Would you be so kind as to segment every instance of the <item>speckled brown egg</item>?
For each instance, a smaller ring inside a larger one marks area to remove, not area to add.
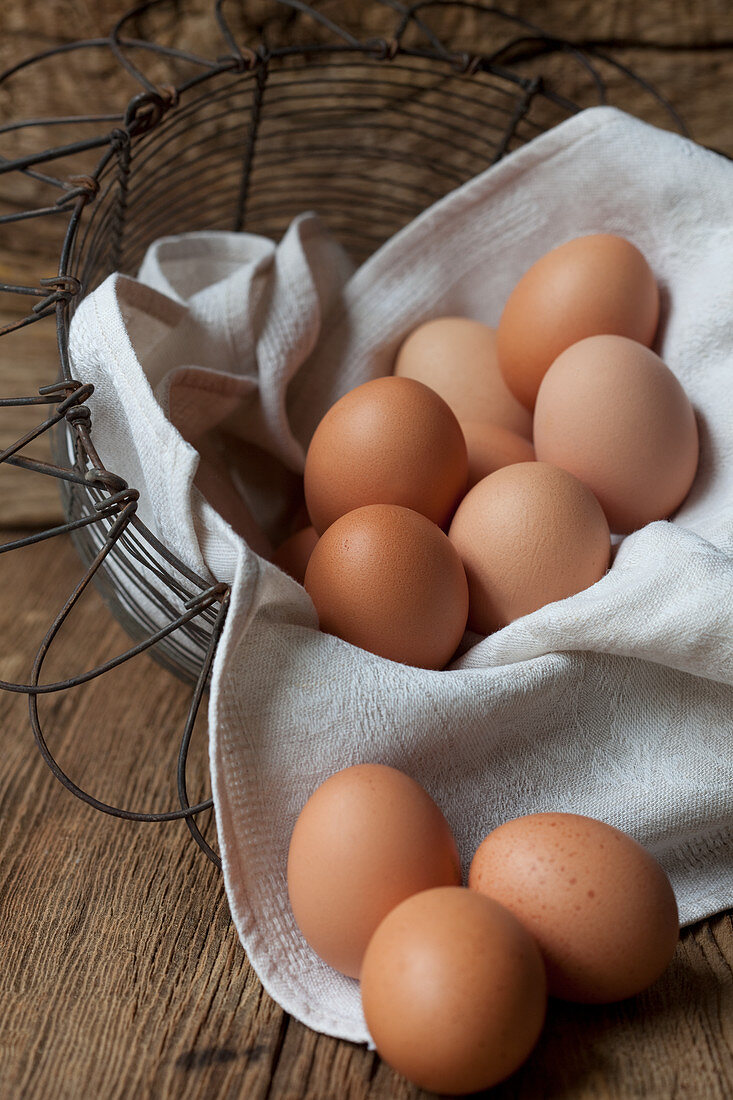
[[[631,338],[647,345],[652,344],[658,323],[659,295],[655,278],[643,254],[629,240],[610,234],[594,234],[573,239],[545,254],[527,271],[514,288],[504,308],[497,331],[497,348],[500,367],[510,391],[529,409],[533,409],[540,382],[551,363],[569,346],[587,337],[599,334],[614,334]]]
[[[608,566],[610,554],[610,533],[603,511],[595,497],[577,478],[563,470],[539,461],[509,465],[484,478],[467,494],[457,511],[448,534],[465,567],[469,588],[469,628],[485,635],[551,602],[571,596],[601,579]]]
[[[471,488],[486,476],[508,465],[535,460],[535,452],[531,443],[523,437],[498,425],[480,421],[461,421],[461,426],[466,442],[468,457],[468,488]]]
[[[378,927],[367,948],[360,977],[365,1020],[380,1055],[391,1066],[420,1087],[440,1093],[463,1094],[490,1087],[512,1074],[527,1058],[539,1037],[546,1011],[546,979],[539,949],[520,923],[504,906],[466,889],[449,887],[417,893],[391,911]]]
[[[540,385],[535,412],[535,445],[538,458],[562,467],[581,479],[598,497],[613,531],[626,534],[652,521],[668,517],[679,507],[692,485],[699,458],[698,433],[694,411],[678,379],[655,353],[638,342],[618,336],[594,336],[573,345],[556,358]]]
[[[318,535],[312,526],[308,526],[294,533],[279,546],[272,559],[273,563],[301,584],[303,583],[308,562],[312,552],[318,540]]]
[[[565,999],[590,1003],[618,1001],[644,990],[659,977],[673,956],[679,933],[676,900],[668,878],[656,859],[628,835],[601,821],[573,814],[543,813],[512,819],[490,833],[479,847],[470,868],[469,887],[502,903],[516,915],[538,942],[546,963],[550,993]]]
[[[325,415],[314,434],[307,453],[304,477],[306,503],[314,527],[320,534],[343,514],[368,504],[395,504],[413,509],[440,526],[447,524],[466,485],[467,459],[465,440],[455,415],[439,395],[420,382],[407,378],[386,377],[367,382],[344,395]]]
[[[398,376],[412,378],[429,386],[447,402],[459,420],[475,420],[495,424],[527,438],[531,437],[531,415],[510,391],[498,366],[495,330],[478,321],[456,317],[446,317],[429,321],[414,329],[400,347],[393,372]]]
[[[350,976],[358,977],[367,944],[380,922],[395,906],[416,892],[433,887],[455,885],[460,882],[460,862],[453,837],[446,819],[429,795],[415,780],[394,768],[378,764],[360,764],[337,772],[318,787],[299,814],[290,843],[287,868],[288,890],[294,916],[306,940],[329,965]]]
[[[464,631],[468,608],[468,586],[460,557],[443,531],[419,513],[396,505],[369,505],[342,516],[323,533],[311,556],[304,582],[317,610],[321,629],[378,655],[405,664],[434,669],[443,668],[456,649]]]

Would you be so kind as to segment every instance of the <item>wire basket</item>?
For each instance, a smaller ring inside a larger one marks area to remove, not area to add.
[[[5,396],[0,406],[38,406],[43,420],[0,454],[0,461],[58,481],[68,522],[0,547],[6,553],[69,532],[87,569],[48,630],[26,683],[0,682],[6,690],[28,694],[33,735],[48,765],[70,791],[99,810],[124,818],[151,821],[185,818],[193,837],[215,863],[219,860],[194,823],[196,815],[211,807],[211,799],[191,807],[186,792],[186,755],[228,605],[228,588],[198,576],[157,539],[138,516],[138,491],[102,464],[97,452],[88,401],[93,387],[73,377],[68,354],[68,326],[77,302],[117,269],[134,274],[148,246],[159,236],[194,230],[243,230],[279,240],[296,214],[313,209],[358,264],[440,197],[582,107],[607,101],[607,76],[632,84],[683,134],[684,126],[669,104],[645,81],[592,44],[574,45],[488,5],[424,0],[409,6],[394,0],[374,0],[351,6],[355,15],[348,24],[330,15],[344,4],[271,0],[261,41],[243,46],[225,0],[216,0],[203,39],[211,38],[213,57],[185,49],[175,40],[179,5],[167,0],[148,0],[121,18],[107,38],[75,42],[29,58],[0,75],[0,90],[30,66],[80,64],[94,53],[116,61],[121,84],[131,78],[138,91],[116,112],[14,121],[0,128],[0,138],[16,146],[0,159],[3,195],[9,197],[11,211],[0,218],[6,232],[20,232],[28,218],[48,218],[59,233],[58,271],[51,276],[0,284],[0,292],[32,302],[29,312],[0,330],[1,335],[54,317],[60,362],[38,394]],[[82,790],[59,768],[46,743],[38,715],[37,697],[90,681],[144,651],[195,686],[177,761],[180,808],[156,815],[110,806]],[[133,641],[126,653],[64,682],[42,683],[42,665],[64,621],[92,580]],[[45,432],[53,433],[53,463],[30,457],[25,449]],[[563,77],[579,66],[588,81],[582,99],[563,92]],[[145,23],[167,9],[174,15],[158,36]],[[64,137],[49,148],[41,147],[49,131]],[[23,237],[11,238],[20,253]]]

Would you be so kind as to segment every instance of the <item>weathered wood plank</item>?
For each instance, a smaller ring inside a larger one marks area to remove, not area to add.
[[[57,381],[58,361],[54,318],[50,317],[0,339],[0,398],[35,396],[39,387]],[[1,464],[0,469],[0,528],[29,524],[48,524],[64,520],[56,479]],[[41,405],[0,409],[0,449],[6,448],[46,419],[52,407]],[[25,450],[26,455],[46,461],[52,460],[48,437],[44,435]],[[2,310],[0,303],[0,326],[19,316],[19,311]],[[25,302],[33,303],[32,297]]]
[[[416,1100],[421,1094],[363,1048],[320,1036],[285,1016],[263,991],[246,960],[230,921],[220,878],[194,846],[183,824],[137,825],[105,817],[77,802],[53,780],[32,744],[25,698],[0,692],[4,766],[0,771],[0,917],[4,964],[0,971],[0,1095],[28,1100],[77,1100],[81,1096],[162,1100],[266,1100]],[[621,1005],[596,1008],[553,1004],[541,1043],[524,1070],[492,1094],[499,1100],[533,1100],[537,1097],[600,1100],[679,1096],[689,1100],[726,1100],[733,1092],[733,926],[729,914],[687,930],[670,970],[649,993]],[[42,701],[40,714],[50,743],[71,776],[100,796],[140,808],[159,809],[174,805],[174,755],[187,704],[188,689],[144,657],[94,683]],[[0,678],[25,677],[53,610],[59,607],[80,569],[70,546],[55,542],[14,553],[2,561],[5,599],[0,606]],[[85,599],[49,657],[47,676],[67,676],[121,651],[128,642],[93,590]],[[205,732],[198,729],[191,752],[191,795],[206,794]]]
[[[89,1096],[174,1100],[311,1098],[315,1100],[413,1100],[422,1095],[366,1050],[317,1035],[288,1017],[264,993],[236,940],[219,877],[189,840],[184,824],[136,825],[107,818],[74,801],[47,772],[32,744],[25,697],[0,693],[4,767],[0,771],[0,920],[4,965],[0,972],[0,1095],[40,1100]],[[733,1093],[733,922],[725,914],[687,931],[668,974],[647,994],[623,1005],[593,1009],[553,1005],[541,1044],[526,1067],[492,1096],[517,1099],[629,1100],[633,1097],[727,1100]],[[619,59],[645,73],[684,115],[697,139],[733,154],[729,121],[733,104],[733,10],[726,0],[651,0],[647,3],[564,0],[548,7],[539,0],[508,0],[507,7],[552,32],[620,44]],[[175,805],[174,762],[188,691],[144,657],[95,683],[42,701],[41,713],[55,751],[73,776],[102,797],[153,810]],[[78,570],[72,550],[54,542],[2,559],[0,678],[26,678],[35,651]],[[0,67],[36,48],[106,31],[120,10],[119,0],[7,0],[0,14]],[[60,111],[89,100],[110,111],[133,89],[102,54],[83,65],[30,74],[11,91],[0,88],[0,113],[5,118]],[[90,592],[49,659],[47,675],[67,675],[122,650],[128,643],[94,592]],[[0,391],[28,394],[55,374],[54,323],[47,321],[0,342]],[[53,272],[55,255],[49,223],[40,220],[0,236],[0,281],[29,281]],[[55,484],[35,475],[4,469],[0,471],[0,525],[50,521],[59,515]],[[209,0],[189,0],[180,16],[155,15],[159,31],[198,48],[221,51],[202,16]],[[239,39],[247,42],[267,19],[274,35],[297,35],[299,26],[267,0],[248,0]],[[37,421],[38,410],[0,412],[0,447]],[[191,755],[192,796],[206,793],[205,737],[197,735]],[[638,111],[633,93],[611,79],[616,102]],[[471,14],[464,12],[466,39],[477,41]],[[333,0],[322,10],[341,15],[345,6]],[[371,30],[384,33],[381,14]]]
[[[612,6],[598,0],[567,0],[549,7],[538,0],[516,0],[504,6],[514,13],[557,34],[625,45],[615,50],[615,56],[650,79],[684,117],[697,140],[733,155],[733,138],[728,122],[733,113],[733,8],[723,0],[691,5],[682,0],[655,0],[642,6],[626,1]],[[72,63],[60,61],[30,69],[0,89],[0,112],[5,119],[74,112],[90,102],[97,111],[116,111],[137,88],[105,51],[96,49],[77,56]],[[43,47],[72,40],[78,32],[90,37],[104,34],[121,11],[117,0],[102,0],[91,8],[79,3],[11,0],[0,13],[0,67]],[[4,227],[0,234],[0,281],[36,285],[38,278],[54,273],[63,219],[43,219]],[[56,369],[53,322],[47,321],[0,341],[0,391],[10,395],[18,385],[30,392],[49,381]],[[55,483],[45,478],[3,470],[0,479],[0,525],[55,522],[61,515]],[[222,49],[212,22],[205,16],[210,0],[190,0],[181,7],[155,9],[136,30],[216,56]],[[304,34],[304,21],[270,0],[256,0],[240,12],[231,4],[233,23],[243,43],[259,36],[264,25],[278,40],[291,41]],[[488,38],[502,25],[466,9],[455,11],[439,8],[425,11],[425,19],[453,34],[461,26],[460,42],[470,49],[487,49],[498,44]],[[668,121],[663,109],[608,67],[602,66],[612,101],[664,126]],[[566,95],[581,102],[592,102],[592,88],[582,68],[555,59],[540,63]],[[23,148],[72,138],[75,131],[43,129],[28,136],[18,133],[0,138],[0,151],[9,156]],[[33,409],[0,412],[0,447],[7,445],[35,422]],[[0,201],[25,203],[37,187],[31,180],[13,184],[13,195],[0,180]],[[394,13],[375,7],[369,29],[375,34],[388,33],[394,25]],[[4,294],[0,307],[0,326],[19,310],[18,300]],[[349,20],[350,8],[334,1],[321,9],[335,17]]]

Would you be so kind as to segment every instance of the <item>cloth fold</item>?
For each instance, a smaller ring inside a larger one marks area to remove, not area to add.
[[[264,986],[286,1010],[314,1028],[352,1040],[368,1041],[357,984],[326,967],[303,941],[289,909],[285,874],[288,842],[296,816],[315,787],[338,768],[365,761],[388,763],[415,777],[441,806],[455,832],[465,869],[484,834],[507,818],[546,809],[599,817],[627,831],[658,856],[671,877],[685,924],[733,905],[733,316],[733,165],[692,143],[609,108],[595,108],[571,118],[450,194],[397,234],[357,270],[313,213],[298,216],[279,245],[247,234],[196,233],[155,242],[136,279],[115,274],[80,304],[72,324],[70,350],[77,378],[95,385],[92,408],[95,441],[104,463],[141,491],[140,514],[150,529],[192,569],[232,585],[231,607],[215,659],[209,704],[211,776],[227,894],[239,936]],[[663,308],[656,349],[682,382],[697,412],[703,453],[694,488],[673,521],[653,523],[621,541],[608,575],[588,590],[518,620],[487,639],[472,639],[450,670],[434,672],[394,664],[318,631],[316,614],[306,591],[265,559],[289,529],[302,498],[300,475],[309,438],[327,407],[355,385],[390,371],[396,348],[415,324],[453,313],[496,324],[509,291],[527,267],[555,244],[591,232],[619,232],[643,250],[661,284]]]

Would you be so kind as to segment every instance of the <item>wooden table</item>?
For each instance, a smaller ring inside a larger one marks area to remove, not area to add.
[[[0,970],[0,1097],[4,1100],[128,1100],[240,1100],[413,1098],[421,1095],[364,1049],[318,1035],[289,1018],[263,993],[232,928],[220,876],[193,845],[183,824],[139,825],[106,818],[73,799],[50,775],[32,743],[26,697],[0,693],[4,752],[0,780],[0,931],[4,964]],[[729,913],[686,930],[669,971],[647,994],[617,1006],[593,1009],[554,1004],[540,1046],[520,1073],[490,1095],[499,1098],[727,1100],[733,1095],[733,925]],[[175,756],[189,691],[144,656],[90,685],[43,699],[39,710],[52,747],[71,776],[103,798],[146,810],[175,806]],[[729,119],[733,105],[733,15],[726,3],[658,0],[640,6],[631,0],[559,0],[548,11],[540,0],[519,0],[506,6],[557,31],[617,43],[623,60],[640,66],[684,113],[698,139],[733,153]],[[0,679],[24,679],[54,610],[59,608],[80,568],[71,547],[56,540],[2,558]],[[72,37],[102,33],[123,6],[118,0],[100,0],[93,8],[73,2],[49,5],[46,0],[9,0],[0,13],[0,62]],[[121,652],[127,640],[92,590],[79,605],[45,671],[58,679]],[[28,392],[47,381],[53,357],[51,334],[37,325],[18,358],[19,342],[0,342],[1,392]],[[17,471],[0,470],[0,525],[47,522],[59,512],[53,488]],[[35,264],[46,248],[39,223],[31,223],[27,255],[0,242],[0,273]],[[205,730],[200,729],[191,753],[191,797],[205,796],[207,780]],[[30,107],[0,98],[4,114],[31,114]],[[53,92],[56,108],[75,93],[62,82]],[[0,445],[19,433],[6,419],[0,422]],[[245,15],[257,23],[262,0],[249,0]],[[192,0],[192,25],[206,0]]]
[[[230,920],[221,878],[190,840],[184,824],[133,824],[105,817],[72,798],[50,774],[33,745],[26,698],[0,693],[0,720],[4,748],[0,782],[0,922],[4,960],[0,973],[0,1095],[5,1100],[68,1100],[126,1098],[158,1100],[296,1100],[382,1100],[423,1096],[364,1049],[318,1035],[289,1018],[264,992],[248,964]],[[633,1097],[727,1100],[733,1095],[733,924],[728,914],[687,929],[669,971],[647,994],[616,1006],[595,1008],[554,1004],[540,1046],[522,1072],[492,1094],[497,1098],[568,1098],[629,1100]],[[151,811],[175,806],[175,752],[188,701],[188,689],[144,656],[90,684],[41,701],[40,714],[51,746],[70,775],[99,796]],[[25,677],[53,609],[58,608],[80,569],[71,546],[54,541],[9,554],[2,562],[4,599],[0,606],[1,678]],[[71,675],[122,651],[127,640],[93,590],[79,607],[46,671],[49,678]],[[206,795],[206,739],[199,730],[191,754],[191,798]]]

